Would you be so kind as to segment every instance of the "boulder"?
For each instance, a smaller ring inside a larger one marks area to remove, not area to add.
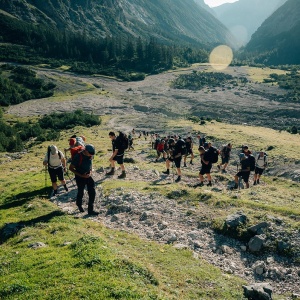
[[[249,251],[253,252],[257,252],[261,250],[263,246],[265,239],[266,238],[262,235],[257,235],[250,239],[249,244],[248,242]]]
[[[258,283],[251,285],[247,286],[243,286],[244,291],[244,295],[247,299],[252,300],[272,300],[272,287],[267,283]]]
[[[262,230],[263,229],[270,227],[270,224],[267,222],[262,222],[258,224],[250,227],[249,226],[248,231],[254,234],[256,234]]]
[[[241,225],[246,223],[247,221],[247,216],[241,212],[238,212],[235,214],[227,216],[227,217],[225,222],[227,226],[232,228],[236,228]]]

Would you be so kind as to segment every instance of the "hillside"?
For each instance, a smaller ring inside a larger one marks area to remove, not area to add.
[[[254,0],[240,0],[233,3],[227,3],[213,8],[211,9],[215,12],[215,16],[229,29],[241,46],[245,46],[250,39],[252,35],[260,26],[277,8],[283,4],[287,0],[274,0],[270,1]]]
[[[4,0],[0,2],[0,9],[23,21],[33,24],[40,24],[61,30],[80,33],[88,36],[97,37],[121,37],[126,38],[131,37],[147,39],[153,37],[162,42],[172,44],[177,43],[205,45],[213,45],[221,43],[226,44],[233,45],[233,41],[227,29],[215,18],[204,9],[192,1],[176,0],[171,1],[167,0],[161,1],[131,0],[117,1],[105,0],[100,2],[95,0],[73,1],[53,1],[55,0],[41,1],[27,0],[18,2],[14,1]]]
[[[300,29],[300,8],[299,1],[295,0],[289,0],[275,12],[266,20],[252,37],[245,49],[247,52],[259,54],[261,56],[260,61],[263,61],[269,64],[300,64],[300,59],[299,55],[300,47],[299,37]]]

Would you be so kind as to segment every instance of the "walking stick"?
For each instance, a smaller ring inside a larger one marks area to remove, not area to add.
[[[44,169],[45,173],[45,189],[47,186],[47,166],[45,166],[45,171]]]

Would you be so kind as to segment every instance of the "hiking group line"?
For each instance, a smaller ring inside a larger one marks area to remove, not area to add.
[[[162,137],[157,133],[151,134],[148,132],[144,131],[139,133],[138,138],[144,137],[146,142],[150,134],[150,148],[156,151],[156,156],[153,162],[157,163],[161,156],[167,169],[161,173],[166,175],[170,175],[170,168],[176,168],[177,177],[175,180],[173,172],[173,182],[177,183],[181,181],[182,177],[182,158],[183,160],[183,168],[187,167],[187,158],[190,158],[190,165],[194,164],[195,155],[193,150],[195,145],[199,153],[200,160],[199,181],[194,187],[200,187],[204,186],[204,175],[208,181],[207,186],[213,186],[211,172],[213,164],[217,164],[217,168],[223,173],[227,173],[227,168],[231,157],[232,147],[232,143],[225,144],[219,149],[212,145],[211,141],[206,141],[206,137],[197,134],[195,143],[191,133],[185,139],[178,135],[168,135]],[[88,215],[99,215],[94,209],[94,203],[96,194],[95,183],[93,176],[93,159],[96,152],[93,144],[86,144],[86,137],[73,135],[69,138],[69,147],[64,149],[64,154],[54,145],[49,146],[45,155],[43,162],[45,169],[45,186],[47,182],[46,171],[48,170],[53,189],[52,196],[58,195],[58,187],[57,180],[60,181],[66,192],[69,192],[66,184],[65,175],[68,176],[73,186],[75,186],[68,170],[74,174],[77,188],[76,204],[80,212],[84,212],[82,205],[85,187],[87,188],[88,198]],[[260,178],[268,165],[268,154],[261,149],[255,156],[249,149],[247,145],[242,145],[239,151],[239,161],[237,164],[237,170],[234,176],[234,185],[230,189],[239,189],[243,180],[246,188],[249,188],[249,180],[251,172],[254,172],[253,181],[253,185],[260,184]],[[133,143],[136,135],[135,128],[128,135],[120,131],[117,136],[114,131],[109,132],[108,136],[112,144],[112,153],[109,159],[110,169],[105,175],[110,176],[114,175],[116,170],[116,164],[120,165],[121,173],[117,179],[126,179],[126,171],[124,163],[124,156],[127,151],[134,150]],[[70,159],[67,161],[67,153],[70,152]],[[71,164],[67,167],[67,162]]]

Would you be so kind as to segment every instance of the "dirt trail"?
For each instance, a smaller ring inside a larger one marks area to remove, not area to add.
[[[126,164],[127,174],[125,181],[147,183],[151,185],[165,185],[174,184],[178,187],[171,197],[167,198],[158,193],[143,194],[136,191],[130,191],[120,188],[105,196],[102,189],[102,183],[108,180],[117,180],[118,169],[115,176],[109,177],[105,176],[106,168],[101,167],[93,174],[97,185],[96,210],[101,211],[98,217],[92,217],[94,221],[102,223],[108,227],[136,234],[144,239],[156,241],[160,243],[171,243],[178,249],[188,248],[194,251],[194,256],[203,258],[208,262],[222,269],[225,274],[232,274],[244,278],[248,283],[261,282],[269,282],[277,294],[289,293],[287,294],[298,293],[300,281],[299,268],[291,263],[289,259],[281,257],[276,254],[264,253],[254,255],[245,250],[247,244],[216,233],[210,227],[209,218],[213,219],[216,213],[213,208],[200,201],[198,206],[192,206],[187,202],[179,204],[178,200],[188,185],[193,186],[199,181],[196,177],[187,175],[187,171],[198,174],[199,164],[196,160],[194,165],[189,165],[188,168],[183,168],[183,174],[182,181],[178,184],[174,183],[173,175],[164,175],[157,171],[153,158],[149,157],[149,142],[138,138],[137,143],[142,144],[144,150],[134,152],[134,156],[138,161],[142,160],[152,165],[148,170],[140,170],[136,164]],[[87,217],[86,212],[79,213],[75,204],[76,190],[68,180],[69,192],[52,199],[63,211],[76,217]],[[207,192],[228,193],[228,183],[218,180],[216,167],[214,167],[213,176],[213,187],[196,188]],[[265,268],[264,275],[258,275],[255,271],[256,264],[263,264]],[[233,177],[236,170],[235,166],[229,165],[229,177]],[[87,195],[84,196],[84,207],[86,210]]]

